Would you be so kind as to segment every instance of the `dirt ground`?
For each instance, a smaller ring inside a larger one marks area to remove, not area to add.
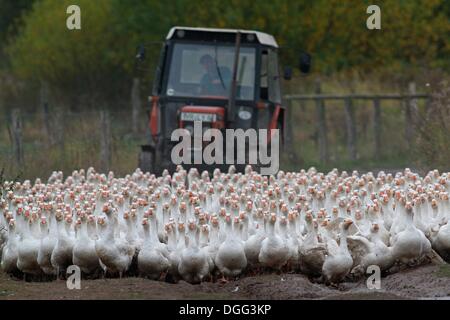
[[[259,299],[404,299],[450,299],[450,264],[440,266],[428,265],[419,267],[383,277],[380,290],[367,290],[365,278],[358,282],[344,282],[337,288],[328,287],[324,285],[310,282],[303,274],[273,274],[245,277],[225,284],[205,282],[199,285],[192,285],[182,281],[176,284],[133,277],[117,279],[82,280],[80,290],[69,290],[63,280],[49,282],[25,282],[0,272],[0,299]]]

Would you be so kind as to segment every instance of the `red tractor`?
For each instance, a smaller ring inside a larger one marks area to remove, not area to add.
[[[282,104],[278,58],[278,45],[273,36],[258,31],[180,27],[174,27],[169,32],[163,45],[153,84],[149,117],[151,138],[147,145],[142,145],[139,160],[139,167],[144,171],[159,174],[164,169],[174,170],[176,166],[171,160],[171,150],[177,142],[171,141],[171,133],[178,128],[183,128],[193,134],[194,121],[201,121],[203,129],[214,128],[221,130],[230,129],[280,129],[282,142],[285,125],[285,108]],[[310,69],[310,56],[303,52],[300,56],[300,70],[305,73]],[[140,46],[136,57],[141,60],[145,57],[145,46]],[[284,79],[289,80],[292,75],[292,68],[286,67],[284,71]],[[208,169],[208,167],[196,164],[199,169]],[[184,164],[184,167],[193,166]]]

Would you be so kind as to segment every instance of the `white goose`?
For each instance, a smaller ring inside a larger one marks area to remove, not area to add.
[[[162,273],[166,272],[170,266],[170,262],[161,252],[156,246],[156,242],[159,242],[157,233],[157,229],[150,230],[150,226],[147,219],[145,217],[142,222],[145,237],[144,242],[140,251],[139,251],[137,263],[140,274],[149,278],[155,280],[159,279]]]
[[[215,266],[214,259],[211,257],[209,245],[210,241],[209,240],[209,225],[205,224],[201,224],[200,229],[199,241],[199,245],[200,249],[204,251],[207,257],[208,262],[209,266],[209,274],[213,271]]]
[[[56,275],[56,270],[53,266],[51,262],[51,256],[56,244],[57,239],[56,232],[55,220],[52,221],[49,227],[46,217],[41,217],[40,228],[41,226],[40,245],[37,260],[39,265],[44,273],[47,275]]]
[[[8,224],[8,240],[3,248],[1,259],[1,267],[3,271],[9,273],[13,273],[17,271],[18,249],[18,237],[16,233],[15,226],[15,220],[11,218]]]
[[[205,251],[200,249],[197,244],[195,238],[196,232],[195,223],[189,223],[189,229],[188,233],[185,237],[186,247],[182,250],[178,267],[178,271],[181,277],[186,281],[193,284],[200,283],[203,279],[209,272],[210,267],[208,261],[208,257]]]
[[[57,226],[57,240],[51,255],[51,264],[56,271],[58,279],[61,273],[64,274],[67,267],[73,264],[72,261],[72,252],[74,243],[74,239],[70,237],[67,231],[65,224],[72,224],[72,218],[69,214],[64,220],[61,210],[57,210],[55,215]]]
[[[109,215],[107,222],[103,220],[99,221],[101,225],[106,224],[106,228],[102,232],[100,239],[95,242],[95,247],[97,255],[106,268],[107,271],[111,273],[119,273],[120,278],[129,269],[134,255],[134,247],[125,240],[121,238],[115,238],[114,233],[114,222],[112,221],[110,208],[104,208],[105,213]]]
[[[18,244],[18,252],[17,267],[24,275],[24,279],[28,275],[38,275],[42,272],[37,260],[39,248],[39,240],[33,237],[30,231],[30,225],[34,223],[31,218],[28,220],[24,220],[25,223],[23,232],[22,237]]]
[[[346,275],[350,272],[353,265],[353,260],[349,252],[347,245],[347,238],[348,230],[349,226],[353,223],[351,219],[345,219],[341,224],[340,242],[338,246],[333,239],[328,239],[327,246],[328,253],[325,259],[322,269],[322,273],[324,278],[326,282],[334,284],[343,280]]]
[[[325,260],[326,251],[326,247],[324,243],[319,242],[318,237],[317,230],[318,226],[317,222],[313,220],[312,214],[309,212],[305,215],[306,227],[308,232],[303,242],[299,248],[299,252],[300,270],[304,273],[310,276],[314,277],[318,277],[321,275],[323,264]]]
[[[450,225],[448,221],[447,224],[444,225],[439,228],[436,235],[432,238],[432,246],[435,251],[446,261],[450,263]]]
[[[404,230],[395,235],[393,239],[393,255],[396,260],[399,260],[404,263],[408,263],[419,260],[431,251],[431,243],[425,236],[423,232],[416,228],[413,222],[413,208],[411,203],[407,202],[404,209],[405,211],[405,218],[404,222],[405,226]]]
[[[259,254],[261,249],[262,243],[265,238],[264,225],[264,214],[261,208],[256,213],[255,219],[256,225],[255,229],[256,229],[255,233],[249,237],[245,243],[244,248],[247,261],[250,267],[257,267],[259,264]]]
[[[215,262],[219,270],[224,277],[235,277],[241,274],[247,265],[247,261],[243,243],[239,236],[239,218],[235,216],[234,224],[234,228],[232,228],[232,219],[229,213],[225,216],[226,232],[227,235],[225,241],[220,245],[215,258]]]
[[[177,234],[181,234],[184,236],[185,232],[183,223],[178,223],[178,229],[175,228],[174,224],[169,224],[164,227],[168,236],[168,242],[167,246],[169,253],[168,259],[170,264],[168,272],[172,279],[172,282],[178,282],[181,277],[178,271],[179,261],[180,263],[180,257],[181,253],[185,247],[185,241],[178,241]]]
[[[277,217],[275,213],[272,213],[268,222],[267,223],[268,230],[267,237],[263,240],[261,248],[259,255],[259,261],[262,266],[274,269],[279,270],[286,264],[289,258],[289,249],[286,240],[281,237],[275,233],[275,224],[277,220]]]
[[[93,220],[93,216],[86,217],[85,215],[81,215],[83,216],[77,220],[77,224],[79,228],[78,236],[74,244],[73,249],[73,255],[72,259],[74,264],[80,267],[81,271],[86,274],[93,274],[97,273],[100,269],[99,259],[96,252],[95,247],[95,240],[91,239],[88,234],[87,226],[89,220]]]
[[[368,266],[375,265],[379,267],[381,271],[388,270],[394,264],[394,260],[391,247],[387,247],[379,235],[379,227],[376,223],[372,225],[370,241],[364,237],[355,235],[347,237],[348,241],[348,245],[352,255],[354,267],[351,273],[360,276],[365,274]]]

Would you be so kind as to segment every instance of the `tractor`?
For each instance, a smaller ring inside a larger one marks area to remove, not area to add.
[[[194,121],[201,121],[203,130],[213,128],[225,131],[227,129],[280,129],[281,145],[283,145],[285,130],[285,107],[282,103],[278,57],[279,46],[273,36],[258,31],[184,27],[173,27],[169,32],[162,47],[158,64],[153,82],[152,95],[149,99],[148,121],[150,134],[148,143],[141,146],[138,165],[145,172],[159,174],[165,169],[172,171],[177,167],[171,160],[171,150],[177,142],[172,141],[171,134],[175,129],[183,128],[192,134],[194,130]],[[309,72],[311,61],[310,54],[302,52],[299,57],[299,68],[302,73]],[[137,50],[136,58],[140,61],[145,60],[145,45],[140,45]],[[285,80],[290,80],[293,72],[291,67],[285,67],[283,76]],[[207,165],[197,164],[183,164],[183,167],[196,167],[201,170],[211,169]],[[227,164],[215,166],[226,170]]]

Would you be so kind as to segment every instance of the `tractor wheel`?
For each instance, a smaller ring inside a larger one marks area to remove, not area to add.
[[[147,151],[141,151],[139,155],[139,161],[138,165],[141,170],[145,173],[145,172],[154,173],[154,158],[152,153]]]

